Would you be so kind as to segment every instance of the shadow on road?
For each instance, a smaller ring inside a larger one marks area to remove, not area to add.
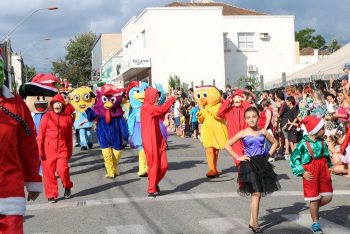
[[[102,163],[103,165],[104,161],[101,157],[101,159],[97,159],[92,161],[82,162],[74,164],[71,164],[70,167],[71,168],[83,166],[88,166],[90,165]]]
[[[71,172],[70,174],[71,176],[76,175],[87,173],[97,170],[104,168],[104,164],[103,162],[99,165],[98,165],[91,167],[76,171]]]
[[[288,174],[278,174],[277,176],[278,180],[290,180],[291,179]]]
[[[310,208],[304,203],[300,202],[296,202],[291,206],[282,207],[269,209],[266,210],[269,214],[262,217],[263,222],[259,225],[263,226],[263,230],[268,229],[285,221],[286,219],[282,217],[282,215],[289,214],[298,214],[303,211],[307,210]],[[279,232],[282,233],[291,233],[293,232],[286,232],[283,230],[285,232]],[[293,233],[298,233],[299,232],[295,232]],[[273,232],[276,233],[278,232]]]
[[[196,167],[197,164],[206,164],[206,162],[202,160],[187,160],[189,161],[175,162],[169,162],[168,165],[169,170],[179,170],[191,168]]]
[[[72,198],[76,197],[80,197],[85,196],[92,195],[114,188],[138,181],[139,180],[141,180],[138,178],[134,178],[136,179],[125,180],[127,181],[115,181],[105,184],[94,187],[89,188],[78,192],[79,193],[72,194]],[[116,180],[119,178],[117,176]],[[64,199],[63,197],[62,199]]]
[[[25,215],[24,218],[24,222],[27,220],[32,218],[36,216],[33,215]]]
[[[172,150],[183,149],[187,149],[194,148],[192,145],[188,144],[178,144],[176,145],[168,145],[168,149],[167,149],[168,151]]]

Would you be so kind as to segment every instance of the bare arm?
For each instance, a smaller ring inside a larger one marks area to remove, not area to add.
[[[231,146],[239,140],[244,137],[244,134],[245,130],[241,130],[243,131],[238,132],[235,136],[228,140],[226,144],[225,143],[225,148],[233,158],[234,158],[238,161],[245,161],[250,160],[250,158],[246,156],[243,156],[239,157],[233,150]]]
[[[267,130],[267,129],[270,124],[272,117],[272,113],[270,109],[267,109],[266,114],[266,119],[264,129]]]

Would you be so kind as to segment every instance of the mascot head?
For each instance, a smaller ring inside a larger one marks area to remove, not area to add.
[[[71,104],[77,112],[83,112],[90,107],[92,107],[95,102],[95,97],[96,97],[93,91],[90,87],[84,86],[78,88],[73,90],[70,94]]]
[[[131,82],[130,82],[126,90],[126,98],[130,100],[130,104],[132,108],[137,108],[141,107],[142,103],[144,102],[145,94],[145,89],[149,87],[149,86],[147,83],[139,81],[133,81]]]
[[[115,85],[110,84],[106,84],[101,87],[101,90],[97,90],[97,95],[95,104],[93,108],[97,115],[104,117],[107,119],[111,117],[119,117],[123,115],[123,111],[121,105],[123,97],[124,90],[123,88],[119,89],[114,86]]]
[[[221,102],[221,97],[220,92],[216,87],[212,86],[202,86],[200,87],[196,87],[195,92],[195,99],[196,101],[202,108],[215,106],[217,104]]]
[[[32,81],[24,84],[20,86],[19,91],[21,96],[25,101],[27,105],[31,112],[38,113],[45,113],[49,108],[49,104],[51,100],[58,92],[58,88],[56,87],[59,83],[59,79],[55,76],[51,74],[37,74]]]

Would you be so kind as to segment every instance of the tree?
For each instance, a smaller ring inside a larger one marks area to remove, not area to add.
[[[305,47],[310,47],[316,49],[326,49],[326,42],[323,36],[319,34],[320,35],[314,35],[315,31],[315,29],[310,28],[306,28],[299,31],[295,32],[295,40],[298,41],[299,41],[300,47],[300,49],[307,48]]]
[[[250,76],[246,77],[242,76],[239,80],[236,81],[234,85],[239,87],[239,88],[243,89],[248,85],[252,87],[254,89],[252,90],[257,90],[257,89],[260,85],[260,81],[258,77]]]
[[[31,67],[27,65],[24,65],[24,69],[23,70],[24,74],[24,78],[26,82],[32,81],[30,80],[36,75],[36,71],[35,67]]]
[[[96,34],[92,32],[87,32],[78,35],[71,39],[70,39],[65,48],[67,53],[64,59],[58,60],[52,63],[52,69],[54,73],[58,73],[60,78],[67,78],[74,86],[79,85],[87,85],[88,81],[91,80],[92,65],[91,60],[91,51],[94,44],[97,38]]]
[[[181,87],[181,81],[179,76],[177,75],[173,75],[175,76],[169,76],[169,80],[168,81],[169,85],[173,90],[179,87]]]
[[[328,44],[327,48],[328,52],[332,53],[336,51],[341,48],[341,46],[338,42],[336,38],[333,38],[329,44]]]

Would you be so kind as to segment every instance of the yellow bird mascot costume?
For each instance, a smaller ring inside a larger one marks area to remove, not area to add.
[[[205,148],[205,151],[208,163],[209,170],[206,175],[209,178],[217,177],[221,174],[217,169],[217,164],[219,152],[220,149],[223,149],[228,137],[227,128],[225,122],[222,118],[217,117],[217,113],[221,105],[221,96],[219,91],[216,87],[212,86],[203,86],[195,88],[195,99],[201,108],[197,115],[199,123],[202,123],[201,134],[201,140]]]

